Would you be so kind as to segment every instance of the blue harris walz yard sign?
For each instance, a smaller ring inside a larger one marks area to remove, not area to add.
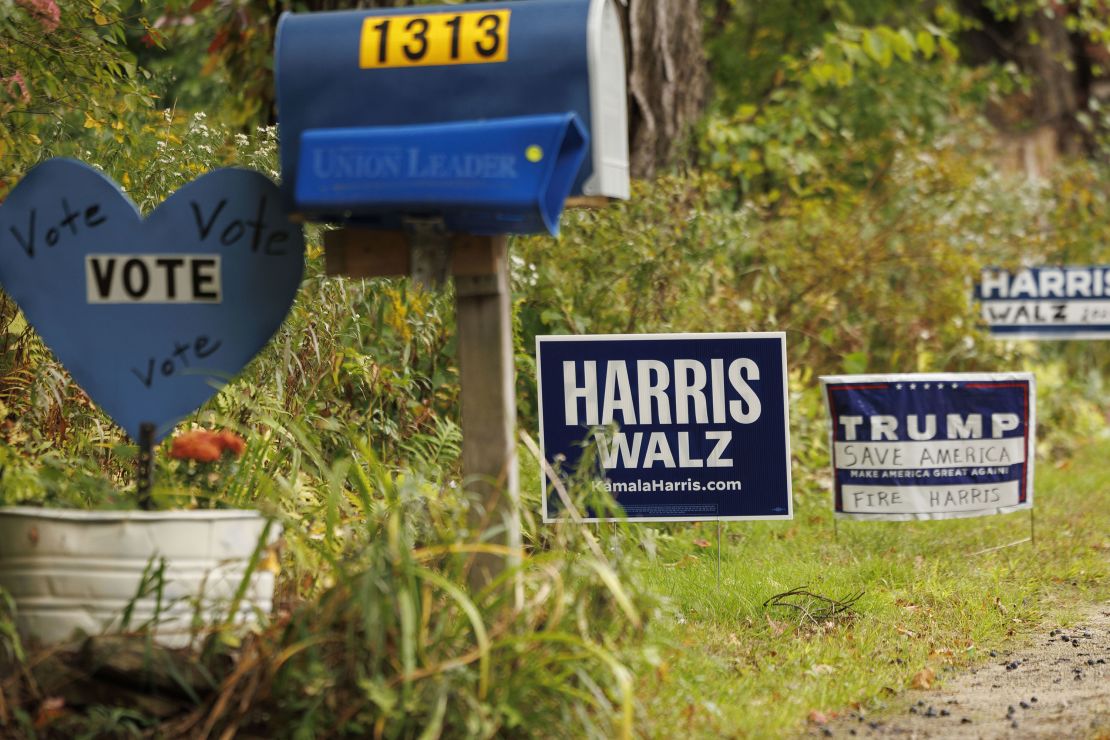
[[[830,408],[830,444],[834,481],[834,506],[837,517],[888,520],[953,518],[1002,513],[1030,508],[1033,502],[1033,454],[1035,446],[1035,380],[1030,373],[955,373],[831,376],[820,378]]]
[[[783,333],[545,336],[537,338],[541,446],[546,461],[565,472],[574,472],[582,458],[597,462],[595,471],[629,521],[665,521],[787,519],[792,517],[785,341]],[[561,503],[543,487],[543,519],[550,522],[562,516]],[[586,512],[586,521],[606,521],[595,512]]]
[[[135,206],[113,181],[81,161],[54,158],[31,169],[0,207],[0,285],[18,303],[28,321],[88,395],[136,441],[141,423],[154,423],[156,440],[166,436],[176,422],[200,406],[254,357],[283,322],[302,278],[304,245],[300,227],[288,221],[277,186],[261,174],[245,169],[220,169],[182,187],[144,219]]]
[[[1001,339],[1034,339],[1059,340],[1110,339],[1110,266],[1050,266],[1026,268],[1015,271],[988,269],[983,271],[976,291],[983,319],[989,328],[991,334]]]

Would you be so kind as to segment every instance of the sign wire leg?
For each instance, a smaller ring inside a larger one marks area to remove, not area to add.
[[[1035,519],[1034,508],[1030,506],[1030,539],[1031,547],[1035,547]]]
[[[139,506],[144,510],[149,510],[153,508],[153,503],[150,492],[153,472],[153,443],[155,427],[152,423],[143,422],[140,426],[138,464],[137,469],[137,490]]]
[[[834,525],[834,543],[839,545],[838,522],[838,518],[834,515],[833,521]]]
[[[721,521],[719,518],[717,521],[717,584],[718,592],[720,589],[721,554],[721,540],[722,534]]]

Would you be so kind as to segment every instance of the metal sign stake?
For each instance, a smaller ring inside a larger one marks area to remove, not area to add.
[[[717,521],[717,588],[720,589],[721,555],[722,524],[720,518]]]
[[[153,465],[153,444],[155,427],[153,423],[144,422],[140,424],[139,449],[137,468],[137,490],[139,505],[144,510],[149,510],[153,508],[153,502],[150,491],[152,485]]]

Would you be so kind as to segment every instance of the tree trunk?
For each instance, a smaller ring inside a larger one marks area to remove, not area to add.
[[[1066,29],[1068,11],[1062,5],[1051,15],[1041,8],[1010,21],[997,19],[993,11],[977,0],[963,0],[962,11],[980,22],[980,28],[963,35],[965,55],[972,63],[985,63],[990,61],[1013,62],[1033,83],[1028,94],[1017,93],[990,108],[987,115],[994,124],[1007,133],[1052,128],[1060,153],[1077,154],[1089,149],[1088,135],[1078,122],[1077,114],[1087,110],[1091,83],[1091,61],[1087,44]]]
[[[698,0],[630,0],[622,10],[625,35],[628,80],[630,161],[633,177],[647,177],[672,161],[690,127],[700,116],[705,102],[708,78],[703,46],[701,9]]]

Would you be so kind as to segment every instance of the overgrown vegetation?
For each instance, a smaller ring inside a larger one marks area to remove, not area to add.
[[[708,42],[719,93],[686,164],[636,187],[629,203],[565,214],[560,237],[516,239],[512,246],[520,429],[535,428],[534,336],[545,333],[786,330],[789,354],[796,521],[728,527],[721,586],[714,584],[709,525],[554,527],[538,523],[539,467],[522,446],[525,543],[522,565],[482,591],[470,592],[466,573],[476,552],[504,553],[466,529],[468,498],[460,483],[452,295],[421,291],[406,280],[362,281],[324,277],[319,232],[310,229],[306,281],[289,318],[269,348],[187,425],[232,427],[248,440],[242,460],[207,466],[158,456],[156,499],[164,506],[254,506],[276,517],[285,527],[278,610],[270,626],[244,638],[229,632],[211,640],[202,662],[210,672],[204,691],[163,711],[90,699],[44,678],[45,655],[23,653],[7,619],[0,621],[10,657],[0,714],[5,732],[50,736],[258,732],[393,737],[438,736],[774,733],[798,726],[810,709],[834,710],[854,701],[872,707],[926,665],[966,663],[1066,602],[1106,595],[1106,480],[1097,455],[1082,448],[1105,433],[1108,351],[1101,344],[1001,344],[983,335],[970,296],[971,282],[984,264],[1105,263],[1110,234],[1110,173],[1096,161],[1070,161],[1039,183],[997,173],[995,132],[979,118],[983,102],[1023,85],[1013,74],[961,64],[956,44],[966,22],[945,2],[929,17],[895,3],[746,3]],[[0,196],[36,161],[55,155],[80,156],[118,179],[145,212],[199,173],[224,164],[249,165],[276,177],[276,129],[263,125],[257,97],[212,100],[238,45],[256,44],[267,2],[243,12],[241,32],[206,47],[212,77],[147,81],[136,61],[184,76],[184,59],[137,46],[144,35],[183,34],[199,68],[204,29],[228,29],[210,3],[165,3],[168,15],[197,12],[199,23],[161,30],[129,3],[67,4],[52,21],[52,0],[0,0]],[[965,557],[1004,539],[1014,520],[847,526],[832,540],[828,500],[826,417],[815,379],[822,373],[1033,369],[1039,387],[1038,491],[1047,514],[1038,547]],[[0,295],[0,500],[86,507],[133,507],[135,449],[71,382],[8,299]],[[864,590],[851,618],[798,627],[763,602],[801,584],[833,597]]]

